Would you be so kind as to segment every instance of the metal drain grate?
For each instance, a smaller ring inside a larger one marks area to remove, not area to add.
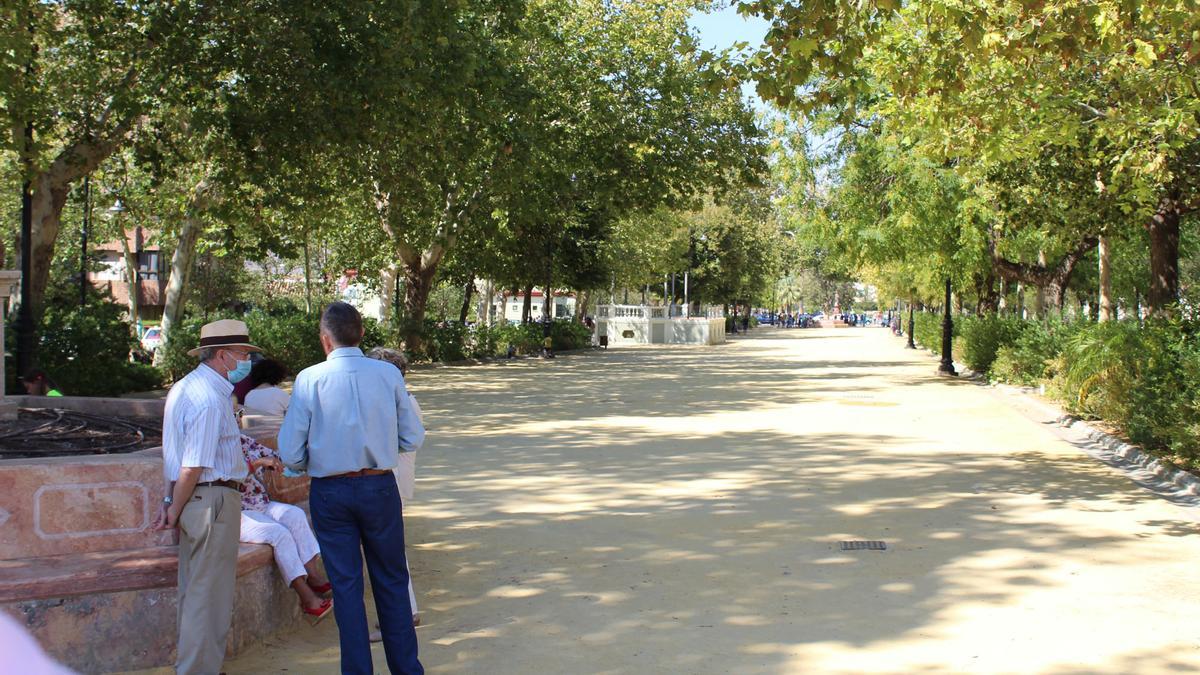
[[[886,543],[883,541],[842,541],[839,548],[843,551],[874,550],[882,551],[886,550]]]

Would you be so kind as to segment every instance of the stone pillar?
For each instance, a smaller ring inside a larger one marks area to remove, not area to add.
[[[7,304],[15,286],[20,282],[20,271],[0,270],[0,345],[5,344],[4,327],[8,309]],[[2,355],[0,355],[0,421],[9,420],[15,420],[17,416],[17,405],[3,396],[6,379],[5,364]]]

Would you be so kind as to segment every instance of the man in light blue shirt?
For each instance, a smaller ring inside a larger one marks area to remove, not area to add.
[[[333,591],[341,649],[342,673],[374,673],[363,594],[362,554],[365,550],[389,670],[393,673],[422,674],[409,599],[401,503],[392,469],[398,462],[398,452],[418,450],[424,438],[424,429],[413,409],[400,371],[389,363],[366,358],[358,346],[363,336],[362,316],[350,304],[335,301],[326,308],[320,320],[320,339],[328,360],[302,371],[296,378],[291,401],[277,439],[282,461],[292,470],[307,470],[312,477],[309,508]]]

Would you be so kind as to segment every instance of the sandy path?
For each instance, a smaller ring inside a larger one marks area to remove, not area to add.
[[[429,443],[419,456],[417,503],[407,513],[412,564],[425,622],[419,630],[423,663],[437,673],[564,673],[1149,672],[1200,669],[1200,548],[1191,508],[1142,490],[984,387],[936,378],[930,357],[907,352],[886,330],[866,329],[772,331],[714,348],[630,348],[576,358],[420,371],[412,381],[430,427]],[[260,652],[227,664],[229,673],[335,672],[337,659],[335,623],[277,638]],[[842,553],[839,540],[886,540],[888,551]]]

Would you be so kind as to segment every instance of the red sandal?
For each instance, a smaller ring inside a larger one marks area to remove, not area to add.
[[[310,585],[311,590],[318,594],[323,594],[331,592],[332,588],[332,583],[327,581],[326,583],[319,586]]]
[[[301,605],[302,611],[311,625],[315,625],[328,616],[332,611],[333,603],[331,599],[325,599],[318,608],[312,609],[305,607]]]

